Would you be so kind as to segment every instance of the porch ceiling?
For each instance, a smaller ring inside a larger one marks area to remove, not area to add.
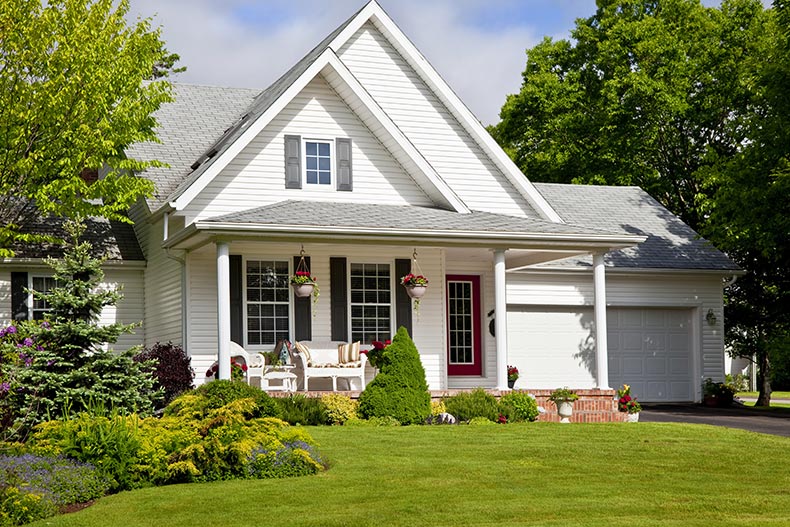
[[[240,239],[289,239],[305,242],[318,242],[353,243],[409,245],[419,244],[441,247],[480,247],[504,249],[527,249],[546,252],[541,256],[533,252],[535,260],[524,265],[595,251],[602,251],[633,246],[644,240],[643,236],[534,219],[477,211],[466,214],[441,209],[421,207],[289,200],[253,209],[197,221],[171,237],[164,243],[165,247],[180,249],[193,249],[217,239],[229,240]],[[562,255],[552,255],[552,251],[563,251]]]

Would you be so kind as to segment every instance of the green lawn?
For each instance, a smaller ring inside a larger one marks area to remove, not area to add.
[[[790,391],[773,391],[771,395],[772,399],[790,399]],[[738,392],[735,396],[740,397],[757,398],[759,394],[756,392]]]
[[[33,525],[96,527],[203,526],[506,526],[517,525],[544,526],[790,526],[790,439],[710,426],[670,424],[634,424],[566,425],[538,423],[521,425],[375,428],[327,427],[309,429],[332,465],[330,470],[317,476],[279,480],[237,481],[152,488],[111,496],[80,512],[43,521]]]
[[[779,411],[790,409],[790,404],[786,403],[777,403],[772,401],[770,407],[761,406],[756,408],[765,410],[782,409]],[[756,402],[750,401],[743,402],[744,406],[755,407]]]

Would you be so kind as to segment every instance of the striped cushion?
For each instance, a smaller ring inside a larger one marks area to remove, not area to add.
[[[360,357],[360,342],[356,342],[347,344],[342,344],[338,346],[338,359],[341,364],[351,363],[355,363],[359,361]]]
[[[307,365],[312,367],[312,361],[309,348],[304,344],[295,341],[295,346],[298,352],[303,355]]]

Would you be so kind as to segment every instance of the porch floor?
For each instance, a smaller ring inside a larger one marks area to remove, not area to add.
[[[574,389],[579,398],[573,405],[573,414],[570,418],[571,422],[588,423],[617,422],[625,422],[626,413],[617,411],[616,390]],[[553,390],[547,389],[521,389],[517,390],[534,395],[539,405],[547,411],[540,415],[538,420],[545,422],[559,422],[559,418],[555,404],[547,399]],[[336,393],[348,396],[352,399],[358,399],[362,391],[305,391],[290,392],[272,391],[268,393],[274,397],[287,397],[294,394],[299,394],[309,397],[320,397],[325,394]],[[445,390],[430,390],[432,400],[437,400],[471,390],[457,389],[449,389]],[[486,389],[486,392],[498,398],[511,390],[504,391],[493,389]]]

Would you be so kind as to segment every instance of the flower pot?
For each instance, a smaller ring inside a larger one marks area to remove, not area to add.
[[[573,407],[573,403],[569,401],[562,401],[557,404],[558,413],[560,417],[560,423],[570,423],[570,419],[569,419],[572,415]]]
[[[405,288],[409,297],[413,299],[419,299],[423,297],[427,290],[427,286],[421,285],[404,285]]]
[[[635,412],[637,413],[627,413],[626,416],[625,422],[638,422],[639,420],[639,412]]]
[[[513,389],[515,384],[516,380],[508,380],[508,388]]]
[[[310,283],[306,283],[302,284],[292,284],[295,296],[301,298],[305,297],[309,297],[313,292],[314,288],[314,284]]]

